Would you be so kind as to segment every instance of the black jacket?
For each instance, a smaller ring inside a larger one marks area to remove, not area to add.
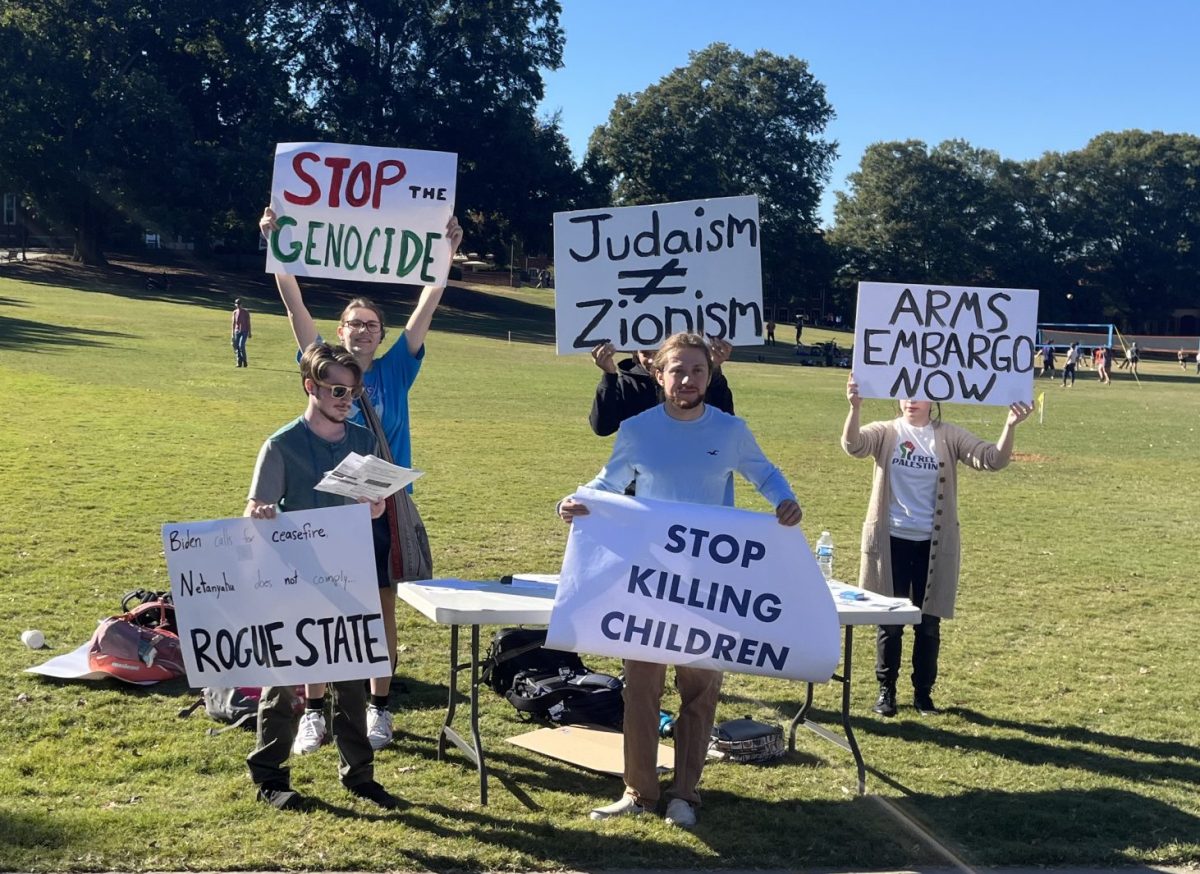
[[[619,361],[617,374],[604,373],[597,386],[588,424],[599,437],[614,434],[624,420],[652,408],[662,401],[657,381],[633,358]],[[718,367],[713,374],[704,401],[729,414],[734,415],[733,395],[723,374]]]

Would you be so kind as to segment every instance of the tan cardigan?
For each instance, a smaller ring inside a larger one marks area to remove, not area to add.
[[[922,609],[924,613],[948,619],[953,618],[960,568],[960,537],[957,507],[957,461],[979,470],[996,471],[1008,465],[995,443],[988,442],[955,425],[935,421],[935,450],[938,458],[939,472],[929,564],[929,577]],[[861,427],[857,443],[843,442],[843,449],[854,458],[874,457],[875,463],[871,496],[862,533],[859,587],[887,596],[893,596],[888,517],[891,489],[890,477],[886,475],[898,440],[898,419],[871,423]]]

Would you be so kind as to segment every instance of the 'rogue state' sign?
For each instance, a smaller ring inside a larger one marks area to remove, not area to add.
[[[1038,291],[1028,290],[863,282],[859,284],[855,332],[853,372],[862,397],[908,399],[1001,405],[1032,401]]]
[[[554,238],[557,353],[582,353],[605,341],[623,350],[658,348],[668,336],[683,330],[720,337],[735,345],[761,344],[763,327],[760,232],[757,197],[745,196],[631,207],[582,210],[554,215]]]
[[[287,685],[367,679],[388,671],[389,659],[378,589],[368,505],[356,505],[283,513],[270,520],[239,518],[162,525],[162,534],[187,676],[192,686]]]
[[[454,209],[457,157],[452,153],[325,143],[283,143],[276,146],[271,201],[280,228],[268,240],[266,272],[418,285],[443,285],[448,278],[451,254],[445,231]]]

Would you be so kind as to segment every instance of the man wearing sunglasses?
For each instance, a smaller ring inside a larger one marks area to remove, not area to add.
[[[362,371],[351,352],[315,342],[305,349],[300,362],[301,379],[308,401],[304,414],[269,437],[260,450],[244,515],[262,519],[274,518],[277,513],[346,505],[351,499],[315,489],[316,484],[351,452],[367,455],[377,452],[378,443],[372,432],[348,421],[353,400],[362,393]],[[259,704],[257,746],[246,759],[259,799],[280,809],[296,809],[304,806],[303,798],[290,787],[290,770],[286,764],[301,722],[293,707],[295,694],[290,686],[264,688]],[[352,794],[390,810],[400,802],[373,779],[373,750],[367,735],[365,689],[362,680],[334,683],[333,736],[339,753],[341,782]],[[372,519],[384,513],[384,501],[371,503]]]
[[[425,286],[400,339],[380,353],[388,330],[383,312],[367,298],[355,298],[342,310],[336,334],[342,347],[352,353],[362,371],[364,391],[376,424],[368,423],[365,410],[356,407],[350,420],[379,430],[386,442],[393,462],[404,467],[412,467],[408,394],[418,375],[425,353],[424,342],[445,287]],[[373,679],[367,717],[372,747],[378,751],[393,739],[392,715],[387,706],[397,652],[395,582],[432,577],[432,562],[422,524],[417,544],[404,555],[400,547],[404,526],[399,525],[394,504],[387,517],[377,521],[374,527],[381,602],[392,668],[386,676]],[[322,338],[305,304],[296,276],[280,273],[274,277],[300,350]],[[309,706],[296,741],[295,753],[304,754],[318,750],[325,736],[321,685],[308,688]],[[453,257],[464,235],[457,219],[451,218],[445,233]],[[260,230],[267,239],[278,228],[275,212],[267,206],[260,221]],[[396,496],[393,501],[405,500],[405,496]]]

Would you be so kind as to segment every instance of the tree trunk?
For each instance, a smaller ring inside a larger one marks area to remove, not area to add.
[[[75,228],[72,260],[88,266],[103,266],[107,263],[103,252],[101,234],[102,229],[97,209],[91,197],[85,194],[79,213],[79,220]]]

